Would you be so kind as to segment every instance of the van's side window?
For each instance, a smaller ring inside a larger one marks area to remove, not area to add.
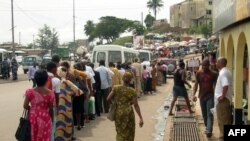
[[[121,51],[109,51],[109,56],[108,54],[109,58],[108,56],[108,62],[114,62],[112,63],[122,62],[122,60]]]
[[[93,56],[93,63],[95,63],[96,57],[96,51],[94,51]]]
[[[105,62],[106,58],[106,53],[104,52],[98,52],[97,59],[98,64],[101,60],[104,60]]]

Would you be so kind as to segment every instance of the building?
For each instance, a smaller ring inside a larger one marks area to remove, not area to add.
[[[249,90],[250,92],[249,85],[249,67],[250,63],[249,58],[250,49],[248,49],[250,42],[250,0],[213,0],[213,7],[214,10],[213,15],[213,29],[214,33],[220,33],[220,39],[219,52],[220,56],[226,57],[228,61],[228,65],[227,65],[229,69],[233,75],[234,85],[234,97],[233,102],[234,124],[250,124],[250,105]],[[248,103],[244,108],[243,103]]]
[[[171,27],[175,27],[188,28],[195,26],[199,26],[204,24],[207,25],[212,25],[212,0],[185,0],[185,1],[174,5],[170,7],[170,23]]]

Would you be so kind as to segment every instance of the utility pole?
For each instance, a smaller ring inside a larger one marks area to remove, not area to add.
[[[143,26],[143,18],[144,20],[143,16],[143,12],[141,12],[141,21]]]
[[[76,53],[75,55],[76,49],[75,36],[75,0],[73,0],[73,42],[74,46],[73,47],[74,55],[74,59],[75,61]]]
[[[33,49],[35,49],[35,44],[34,37],[34,33],[33,35]]]
[[[15,57],[15,46],[14,33],[14,18],[13,5],[13,0],[11,0],[11,15],[12,19],[11,17],[12,23],[12,57]]]
[[[19,47],[21,47],[21,32],[19,32]]]

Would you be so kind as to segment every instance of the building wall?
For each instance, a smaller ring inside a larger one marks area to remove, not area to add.
[[[242,116],[242,111],[243,87],[244,89],[243,83],[244,81],[248,89],[247,88],[246,91],[248,99],[248,115],[247,119],[249,123],[250,119],[250,103],[249,92],[250,84],[249,82],[244,79],[246,79],[250,80],[249,71],[248,66],[250,66],[249,62],[250,56],[250,29],[250,22],[246,22],[237,26],[221,31],[220,40],[220,49],[219,47],[220,56],[223,56],[227,58],[228,62],[228,67],[230,71],[231,71],[233,75],[234,85],[234,113],[235,113],[234,117],[234,121],[236,124],[240,124]],[[245,48],[246,44],[248,48],[248,49],[246,53],[248,54],[248,60],[247,67],[243,68],[243,63]]]
[[[211,4],[210,6],[208,1],[213,1],[211,0],[187,0],[183,2],[172,6],[171,5],[170,12],[170,23],[171,27],[178,27],[185,28],[189,28],[193,26],[197,26],[197,21],[202,21],[203,24],[205,22],[203,21],[207,19],[201,17],[206,16],[207,10],[208,9],[212,9],[212,5]],[[206,17],[210,19],[211,22],[212,17],[210,13],[210,15]]]

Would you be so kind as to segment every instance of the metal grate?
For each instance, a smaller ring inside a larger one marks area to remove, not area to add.
[[[175,118],[194,118],[194,114],[190,114],[189,112],[180,112],[176,111],[175,114]]]
[[[186,101],[177,101],[176,106],[187,106]]]
[[[185,122],[186,123],[196,123],[196,122],[195,118],[174,118],[173,121],[175,123]]]
[[[178,122],[180,123],[175,123],[174,126],[172,134],[172,141],[200,141],[200,139],[198,129],[196,123],[192,123]]]

